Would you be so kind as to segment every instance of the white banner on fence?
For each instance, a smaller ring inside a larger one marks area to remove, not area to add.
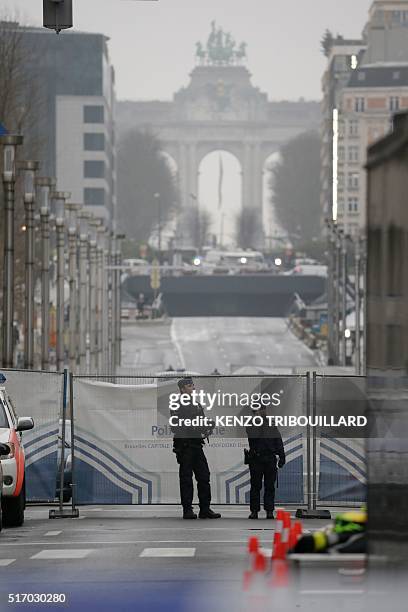
[[[34,421],[34,429],[23,433],[22,437],[26,456],[26,493],[27,501],[51,501],[55,499],[58,445],[59,421],[62,403],[63,375],[57,373],[14,370],[2,370],[6,377],[5,387],[18,416],[31,416]]]
[[[173,443],[171,432],[158,421],[157,410],[157,384],[126,386],[75,378],[74,389],[75,446],[75,478],[78,503],[138,504],[143,503],[179,503],[178,464],[172,451]],[[243,450],[247,445],[247,439],[230,438],[214,435],[204,449],[210,467],[213,503],[247,503],[249,491],[249,472],[243,461]],[[278,500],[303,504],[304,452],[305,445],[302,436],[296,435],[284,442],[288,461],[279,480]]]

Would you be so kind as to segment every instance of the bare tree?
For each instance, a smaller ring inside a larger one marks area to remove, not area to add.
[[[162,228],[171,217],[178,205],[179,196],[175,177],[166,159],[161,153],[161,144],[154,134],[149,131],[132,130],[123,135],[119,143],[118,152],[118,210],[120,227],[125,231],[127,236],[136,240],[146,242],[156,226],[159,216]],[[161,196],[155,200],[155,193]]]
[[[262,226],[259,214],[255,209],[242,208],[236,217],[236,226],[235,237],[237,246],[244,249],[248,249],[250,248],[255,249],[262,230]]]
[[[40,58],[35,50],[27,42],[24,35],[25,29],[19,26],[18,22],[6,15],[0,15],[0,123],[6,128],[9,133],[20,133],[24,135],[24,144],[18,152],[19,159],[28,158],[41,160],[45,143],[41,136],[43,129],[42,121],[45,114],[43,110],[44,93],[39,76],[40,72]],[[22,177],[17,176],[16,189],[15,256],[15,307],[18,321],[23,321],[24,287],[24,210],[22,194]],[[0,310],[2,306],[3,276],[3,265],[0,266]],[[0,233],[0,265],[3,256],[4,235],[1,226]],[[3,208],[3,190],[0,184],[0,212]],[[0,172],[2,171],[3,159],[0,155]]]
[[[192,206],[185,211],[184,216],[184,221],[187,232],[191,238],[194,246],[200,251],[207,243],[209,239],[209,233],[212,222],[212,215],[205,209],[200,208],[197,206]]]

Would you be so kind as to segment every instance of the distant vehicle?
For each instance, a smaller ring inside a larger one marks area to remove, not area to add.
[[[3,474],[3,486],[1,503],[4,525],[14,527],[21,526],[24,521],[24,514],[26,501],[25,486],[25,454],[22,439],[22,432],[30,430],[35,426],[32,417],[19,417],[17,416],[13,405],[4,387],[0,387],[0,443],[8,445],[10,452],[1,458]]]
[[[320,264],[300,264],[295,266],[296,267],[291,270],[283,274],[288,275],[295,275],[293,276],[299,275],[316,276],[327,277],[328,272],[327,271],[327,266]]]
[[[263,255],[260,251],[244,250],[231,251],[221,250],[209,250],[206,255],[204,265],[205,268],[213,273],[240,273],[265,271],[267,268]]]
[[[147,261],[143,259],[139,259],[135,258],[134,259],[128,258],[130,259],[124,259],[123,262],[124,267],[135,269],[148,265]]]

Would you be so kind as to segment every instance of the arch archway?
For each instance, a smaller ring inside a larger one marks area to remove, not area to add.
[[[217,243],[227,247],[235,244],[236,218],[242,208],[242,169],[240,161],[236,155],[224,149],[212,150],[202,156],[198,168],[198,204],[203,210],[207,210],[212,219],[210,231],[212,235],[216,236]]]

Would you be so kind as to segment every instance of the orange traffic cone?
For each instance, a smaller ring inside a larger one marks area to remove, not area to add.
[[[285,549],[285,554],[288,547],[289,541],[289,537],[291,526],[291,517],[289,512],[284,512],[283,519],[283,525],[281,541]]]
[[[251,536],[248,540],[248,551],[250,554],[259,552],[259,542],[258,537],[254,536]]]
[[[265,572],[267,567],[266,558],[264,554],[260,552],[258,552],[255,557],[254,564],[254,568],[255,572]]]
[[[278,539],[276,543],[274,543],[274,547],[272,557],[272,561],[279,560],[284,560],[285,558],[286,553],[286,549],[284,544],[279,537],[279,541]]]

